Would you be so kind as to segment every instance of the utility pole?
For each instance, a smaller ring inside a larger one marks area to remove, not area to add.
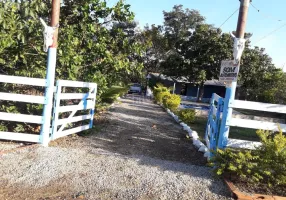
[[[61,0],[52,0],[52,10],[51,27],[57,27],[59,25],[60,9],[60,4]],[[58,29],[57,28],[54,34],[53,41],[53,45],[50,47],[54,48],[57,48],[58,33]]]
[[[236,32],[236,37],[239,38],[244,38],[245,31],[247,19],[250,2],[253,0],[240,0],[240,8],[238,20]]]
[[[50,133],[51,127],[50,127],[52,111],[53,103],[53,97],[55,78],[56,60],[57,50],[58,28],[54,31],[53,38],[53,44],[49,47],[48,52],[47,66],[46,79],[47,83],[45,93],[45,97],[46,101],[44,106],[43,115],[43,122],[41,132],[41,141],[40,141],[43,146],[48,146],[48,145],[50,138]],[[60,1],[62,0],[52,0],[52,10],[51,23],[51,27],[56,27],[59,25],[60,7]]]
[[[230,121],[232,117],[232,108],[230,108],[230,104],[234,101],[237,84],[237,82],[232,82],[231,87],[227,86],[226,89],[226,93],[224,101],[224,111],[223,116],[220,129],[218,141],[218,148],[224,148],[226,147],[229,134],[229,128],[230,128],[228,124]],[[250,3],[253,0],[240,0],[240,8],[236,32],[236,38],[239,38],[244,39],[246,25],[249,7]]]

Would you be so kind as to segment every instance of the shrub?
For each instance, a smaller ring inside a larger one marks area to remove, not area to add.
[[[168,94],[170,95],[166,95],[163,97],[163,101],[164,107],[169,109],[173,111],[176,111],[174,110],[178,109],[179,106],[181,102],[181,97],[179,95],[173,94]]]
[[[127,93],[128,91],[128,87],[114,86],[111,87],[104,92],[101,96],[102,101],[108,103],[113,103],[119,96],[123,96],[122,95]]]
[[[228,149],[224,150],[220,150],[218,149],[213,160],[213,164],[215,163],[216,167],[215,171],[217,175],[229,174],[240,177],[241,180],[245,181],[249,181],[253,183],[259,183],[266,184],[270,187],[275,186],[286,186],[286,138],[283,134],[281,130],[277,134],[273,134],[268,131],[259,130],[257,133],[260,138],[262,145],[254,151],[248,151],[250,150],[236,152],[236,151]]]
[[[168,98],[171,94],[168,92],[159,92],[158,94],[157,92],[155,99],[157,103],[163,103],[163,99]]]
[[[183,109],[179,111],[178,114],[179,117],[184,123],[189,124],[193,123],[195,119],[195,114],[196,114],[195,110],[191,109]]]
[[[170,95],[170,93],[167,87],[165,87],[161,84],[160,83],[155,86],[157,87],[154,87],[154,91],[153,92],[155,100],[158,103],[163,103],[163,100],[164,96],[169,95]]]
[[[268,131],[259,130],[257,133],[261,140],[262,144],[262,146],[258,148],[259,164],[259,168],[262,174],[263,179],[270,185],[274,185],[276,184],[281,185],[285,185],[286,187],[286,136],[284,135],[283,134],[281,129],[278,134],[273,134]]]

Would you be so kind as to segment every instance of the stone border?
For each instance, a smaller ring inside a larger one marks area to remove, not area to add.
[[[209,150],[205,145],[205,144],[201,142],[199,138],[198,133],[190,128],[190,126],[189,126],[180,120],[178,116],[176,115],[171,111],[169,109],[164,108],[161,104],[160,106],[162,107],[165,109],[166,109],[167,113],[178,123],[183,127],[183,131],[184,129],[188,134],[190,138],[191,136],[193,143],[193,144],[200,152],[204,153],[204,157],[209,158],[210,154]]]

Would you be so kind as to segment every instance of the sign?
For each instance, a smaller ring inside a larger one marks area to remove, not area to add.
[[[239,63],[237,64],[233,63],[235,62],[231,60],[224,60],[223,62],[222,60],[221,66],[219,80],[221,82],[236,82],[237,80],[238,75],[239,71]]]

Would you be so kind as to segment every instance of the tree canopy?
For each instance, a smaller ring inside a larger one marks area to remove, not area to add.
[[[58,58],[56,72],[56,78],[64,79],[97,82],[100,86],[99,95],[112,84],[125,84],[131,81],[136,82],[143,78],[147,72],[158,72],[173,77],[185,76],[191,82],[202,87],[205,81],[218,78],[221,60],[232,59],[232,50],[233,42],[229,34],[207,23],[199,11],[185,8],[181,5],[175,5],[171,11],[163,11],[164,23],[160,25],[146,25],[142,31],[134,20],[134,13],[130,10],[130,6],[122,0],[112,7],[107,6],[106,0],[65,0],[61,7],[59,37]],[[46,71],[46,53],[42,51],[43,39],[41,25],[38,18],[42,17],[47,23],[50,19],[51,9],[50,1],[46,0],[14,1],[0,1],[0,73],[5,74],[44,78]],[[247,42],[242,59],[239,80],[243,97],[250,100],[270,101],[266,94],[274,94],[273,88],[283,85],[281,80],[283,76],[283,72],[275,67],[270,57],[259,47],[251,48],[251,42]]]
[[[200,15],[199,11],[194,10],[184,9],[182,5],[175,5],[172,10],[163,12],[164,20],[163,26],[159,26],[151,25],[152,29],[145,28],[145,34],[150,34],[151,30],[153,34],[148,40],[152,45],[152,56],[148,55],[149,60],[151,57],[153,62],[145,63],[145,67],[149,70],[151,65],[158,72],[174,78],[181,77],[185,77],[192,83],[201,87],[201,97],[205,80],[218,79],[221,61],[223,60],[232,59],[233,40],[228,33],[223,33],[222,30],[206,23],[204,17]],[[242,57],[238,84],[240,84],[241,98],[249,100],[268,102],[275,102],[273,98],[274,92],[277,97],[277,91],[283,90],[282,81],[279,81],[284,77],[282,71],[275,67],[270,56],[265,53],[264,49],[257,47],[251,47],[251,42],[248,41]]]

